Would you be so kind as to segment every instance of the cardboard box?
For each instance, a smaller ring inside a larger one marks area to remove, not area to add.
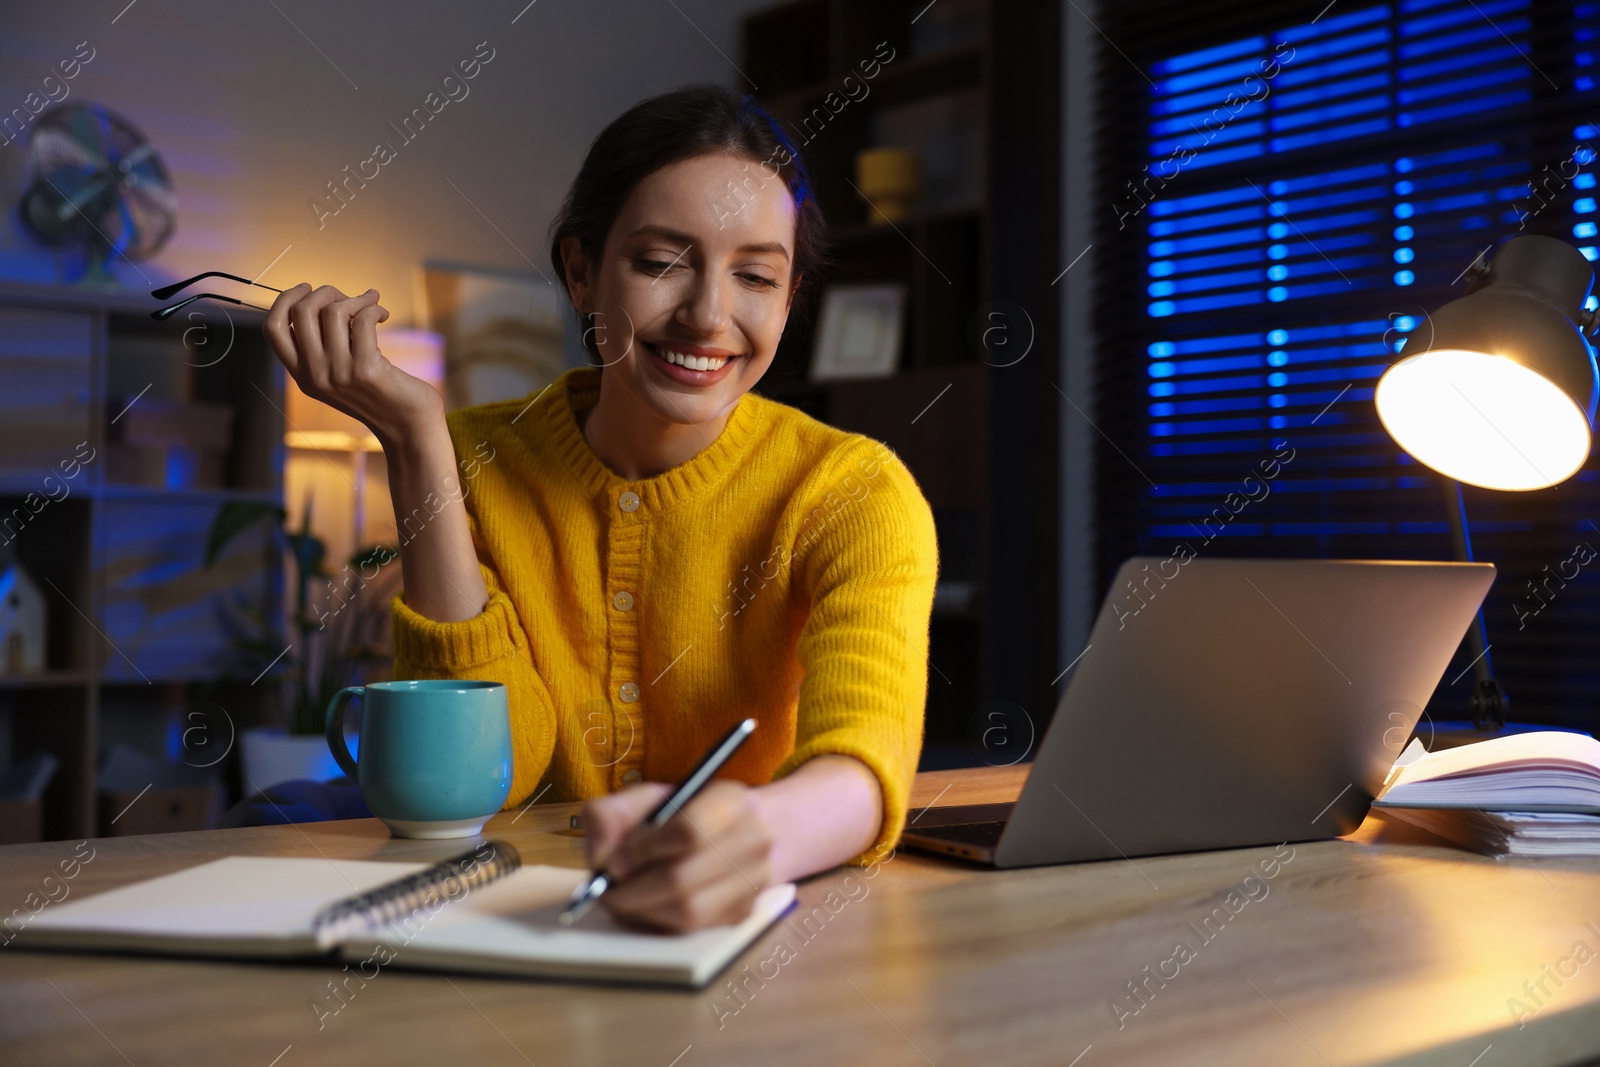
[[[202,451],[225,452],[230,446],[235,410],[228,404],[168,401],[147,397],[137,399],[117,397],[112,400],[111,406],[123,408],[108,427],[107,437],[109,441],[133,445],[186,447]]]
[[[162,400],[146,396],[141,398],[115,397],[108,402],[108,416],[116,420],[107,426],[106,479],[111,483],[159,487],[173,490],[222,487],[227,456],[231,446],[235,409],[227,404]]]
[[[30,843],[42,840],[42,796],[59,766],[58,758],[48,751],[39,751],[8,767],[0,768],[0,844]]]
[[[226,453],[184,446],[119,443],[109,443],[105,450],[106,480],[111,484],[144,486],[174,490],[223,487]]]
[[[152,786],[146,790],[100,792],[99,823],[103,835],[112,837],[208,829],[217,825],[221,812],[221,793],[214,783],[199,786],[171,787]]]
[[[42,841],[42,803],[37,799],[0,799],[0,845],[37,842]]]
[[[99,827],[103,836],[124,836],[214,828],[219,823],[223,805],[222,787],[214,772],[154,759],[125,745],[115,745],[97,776]]]

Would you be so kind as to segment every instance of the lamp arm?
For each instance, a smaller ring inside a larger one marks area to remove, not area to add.
[[[1498,730],[1505,725],[1509,700],[1493,674],[1483,612],[1480,606],[1469,628],[1468,639],[1469,650],[1474,656],[1472,665],[1475,679],[1470,705],[1476,729],[1487,731]],[[1442,479],[1455,557],[1459,562],[1472,563],[1473,559],[1463,498],[1460,483],[1452,479]]]
[[[1580,333],[1591,345],[1595,344],[1597,337],[1600,333],[1600,311],[1585,309],[1576,323]]]

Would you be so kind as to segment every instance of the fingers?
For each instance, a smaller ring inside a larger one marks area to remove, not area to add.
[[[678,814],[660,827],[642,827],[626,834],[611,860],[611,872],[623,878],[636,870],[663,862],[672,862],[696,849],[711,848],[730,840],[740,849],[755,831],[760,838],[768,832],[749,788],[736,782],[712,782]]]
[[[384,361],[377,342],[375,326],[387,320],[389,312],[377,303],[377,293],[373,291],[372,300],[356,310],[350,321],[349,336],[352,359],[352,371],[358,379],[372,374]]]
[[[629,832],[611,857],[609,869],[619,877],[626,877],[633,871],[655,863],[670,862],[723,837],[736,827],[742,805],[734,799],[735,795],[742,799],[744,791],[736,787],[720,788],[727,783],[715,783],[690,802],[683,810],[659,828],[640,827]]]
[[[634,860],[620,873],[613,871],[622,886],[655,884],[664,877],[667,885],[677,892],[689,891],[720,877],[733,877],[745,882],[754,890],[769,880],[770,841],[761,825],[740,822],[713,836],[695,831],[681,850],[675,849],[676,841],[658,851],[647,861]]]
[[[646,873],[606,892],[600,899],[609,912],[625,923],[677,933],[712,925],[737,923],[748,917],[762,881],[748,881],[730,868],[726,862],[712,852],[708,855],[698,855],[688,863],[652,868]]]
[[[348,385],[353,379],[354,360],[351,341],[352,321],[358,311],[376,303],[378,296],[376,289],[370,289],[365,293],[352,297],[341,297],[322,305],[318,318],[324,355],[327,361],[329,378],[335,388]],[[376,351],[375,331],[371,347]]]
[[[671,792],[671,787],[661,783],[646,783],[587,802],[580,819],[585,832],[587,861],[592,868],[602,869],[607,866],[616,848],[629,831],[633,830]]]
[[[320,327],[321,310],[336,300],[346,299],[344,294],[334,287],[325,285],[317,288],[293,305],[289,313],[289,319],[300,357],[300,369],[297,380],[309,394],[326,396],[331,390],[332,383]]]
[[[388,319],[389,312],[377,304],[379,296],[375,288],[351,298],[334,286],[313,287],[302,282],[278,295],[271,307],[262,329],[278,358],[306,392],[326,399],[337,387],[349,384],[359,363],[366,370],[374,369],[382,358],[376,342],[376,325]]]
[[[755,896],[771,881],[772,834],[752,789],[735,782],[713,782],[685,808],[658,828],[641,824],[671,788],[652,782],[589,802],[583,813],[590,864],[612,874],[612,883],[601,900],[621,921],[674,931],[742,920],[749,914]]]
[[[680,857],[637,868],[607,891],[601,899],[615,916],[631,923],[680,931],[714,924],[736,922],[746,917],[758,892],[771,882],[770,839],[764,826],[758,822],[741,822],[715,841],[703,837],[698,846]]]
[[[290,325],[289,316],[292,308],[312,290],[309,284],[302,282],[282,292],[274,299],[263,327],[263,332],[275,354],[291,375],[297,375],[301,362]]]

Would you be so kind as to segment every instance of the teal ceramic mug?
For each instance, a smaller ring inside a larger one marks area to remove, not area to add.
[[[357,783],[369,808],[398,836],[414,838],[473,837],[506,800],[512,782],[512,754],[506,686],[497,682],[445,679],[383,682],[344,688],[329,703],[326,721],[327,742],[340,767]],[[352,698],[363,702],[359,758],[352,758],[343,735],[344,712]]]

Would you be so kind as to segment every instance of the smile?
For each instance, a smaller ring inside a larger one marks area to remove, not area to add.
[[[661,358],[670,363],[693,370],[704,371],[710,371],[720,369],[728,360],[727,356],[720,358],[690,355],[672,350],[657,347],[653,350]]]
[[[642,346],[653,357],[652,363],[669,378],[684,384],[699,386],[707,386],[718,382],[728,373],[730,365],[740,357],[734,354],[720,355],[703,355],[682,351],[671,346],[670,341],[659,344],[641,341]]]

